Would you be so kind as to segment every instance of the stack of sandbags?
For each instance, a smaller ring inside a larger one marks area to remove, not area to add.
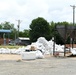
[[[35,51],[31,51],[29,52],[22,52],[21,55],[22,59],[28,60],[31,59],[29,60],[36,59],[36,52]]]
[[[25,52],[22,52],[21,55],[22,59],[28,60],[31,59],[29,60],[33,59],[36,59],[36,50],[34,46],[32,45],[31,44],[28,50],[25,50]]]
[[[71,53],[74,55],[76,55],[76,48],[71,48]]]
[[[21,55],[22,59],[29,60],[30,58],[30,60],[38,58],[44,58],[44,56],[42,52],[43,51],[38,50],[34,45],[30,45],[29,51],[25,50],[27,51],[21,53]]]

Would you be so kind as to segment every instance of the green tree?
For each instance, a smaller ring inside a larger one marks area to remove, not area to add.
[[[22,30],[24,31],[20,31],[19,34],[20,37],[29,37],[29,30]]]
[[[25,36],[21,30],[19,33],[19,37],[24,37]]]
[[[15,40],[17,37],[17,30],[18,29],[14,28],[11,30],[10,37],[11,39]]]
[[[2,25],[0,23],[0,29],[2,29]]]
[[[58,22],[54,24],[56,25],[69,25],[71,24],[65,21],[63,22]]]
[[[61,36],[57,30],[56,27],[58,25],[68,25],[66,26],[71,25],[73,24],[71,23],[69,23],[65,21],[64,22],[60,22],[54,23],[53,21],[49,23],[50,25],[51,34],[51,38],[54,37],[55,37],[55,40],[57,44],[64,44],[64,40],[62,36],[61,38]],[[67,40],[67,44],[69,41],[69,37]]]
[[[24,30],[23,32],[25,36],[25,37],[29,37],[29,30]]]
[[[53,21],[49,23],[50,26],[51,38],[54,37],[55,33],[55,23]]]
[[[0,29],[4,29],[8,30],[6,29],[11,30],[11,32],[9,36],[9,38],[14,39],[14,30],[15,32],[14,24],[6,21],[0,24]],[[0,33],[1,37],[3,37],[3,33]],[[7,36],[6,34],[6,38],[8,38],[8,34],[6,32]]]
[[[17,31],[15,27],[14,29],[14,24],[6,21],[0,24],[0,29],[4,29],[8,30],[6,29],[11,30],[11,32],[9,36],[9,38],[14,39],[15,39],[17,35]],[[8,37],[8,34],[5,36]]]
[[[48,41],[50,38],[50,27],[49,23],[43,18],[39,17],[35,19],[34,19],[30,25],[30,32],[29,33],[31,42],[33,42],[38,41],[36,40],[40,37],[45,37]]]
[[[14,24],[13,24],[9,22],[8,22],[4,21],[6,22],[0,24],[2,27],[2,29],[13,29],[14,28]]]

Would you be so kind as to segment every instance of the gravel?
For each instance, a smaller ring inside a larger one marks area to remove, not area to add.
[[[76,75],[75,72],[76,74],[76,57],[64,57],[66,58],[60,57],[51,57],[42,59],[30,60],[0,60],[0,75]]]

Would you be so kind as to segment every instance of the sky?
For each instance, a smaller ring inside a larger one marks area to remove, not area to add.
[[[53,21],[56,22],[61,22],[65,21],[69,22],[73,22],[73,8],[69,5],[74,5],[76,4],[76,0],[0,0],[0,23],[4,23],[6,21],[14,24],[14,27],[17,28],[18,22],[18,20],[21,20],[20,25],[20,31],[23,31],[25,29],[29,29],[29,25],[31,24],[32,20],[38,18],[38,17],[42,17],[49,22]]]

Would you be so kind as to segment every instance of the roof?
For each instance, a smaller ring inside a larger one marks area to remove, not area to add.
[[[23,40],[31,40],[28,38],[22,37],[18,37],[18,39]]]
[[[12,31],[10,30],[0,29],[0,32],[5,33],[10,33]]]

